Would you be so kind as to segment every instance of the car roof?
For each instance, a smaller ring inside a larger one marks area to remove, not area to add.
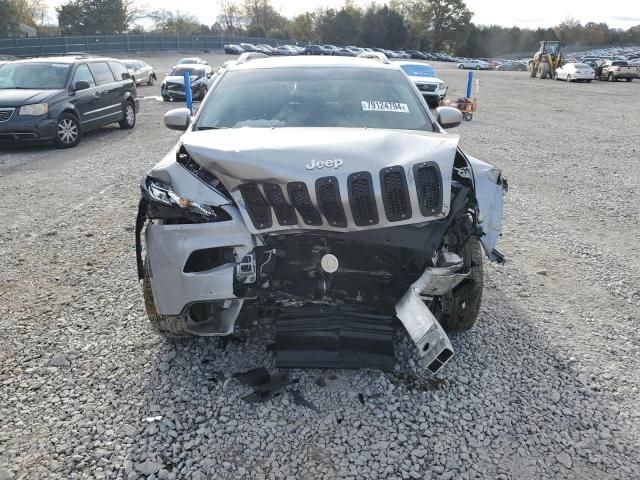
[[[72,65],[78,63],[88,61],[115,61],[122,62],[122,60],[108,57],[97,56],[97,57],[78,55],[69,55],[67,56],[36,57],[12,61],[12,63],[63,63]]]
[[[401,66],[405,65],[409,66],[426,66],[432,68],[434,67],[431,64],[422,62],[418,62],[412,61],[414,62],[408,61],[395,61],[397,62],[392,62]]]
[[[230,67],[230,71],[241,70],[266,69],[273,68],[362,68],[376,69],[399,70],[399,67],[393,63],[385,64],[378,60],[369,58],[347,57],[343,57],[297,56],[292,57],[274,57],[254,59]]]
[[[207,65],[194,63],[185,63],[183,64],[177,64],[173,67],[176,68],[191,68],[206,69]]]

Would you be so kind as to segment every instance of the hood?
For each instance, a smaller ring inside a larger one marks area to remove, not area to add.
[[[167,83],[171,83],[184,85],[184,77],[182,76],[168,76],[163,80]],[[198,80],[204,77],[197,77],[193,75],[190,78],[192,83],[197,80]]]
[[[0,89],[0,107],[16,107],[29,104],[39,103],[56,94],[63,90],[47,90],[25,89]]]
[[[410,80],[415,83],[421,83],[425,84],[426,83],[431,84],[436,83],[444,83],[443,81],[436,77],[413,76],[409,76]]]
[[[346,231],[426,222],[447,216],[449,210],[451,173],[459,137],[452,134],[374,129],[336,128],[242,128],[189,132],[182,136],[183,144],[196,162],[219,178],[227,188],[240,208],[249,229],[254,233],[279,230],[322,229]],[[290,194],[292,188],[306,188],[307,193],[300,193],[316,210],[323,211],[320,187],[328,182],[332,184],[323,190],[332,193],[332,198],[326,200],[332,207],[341,206],[344,211],[344,221],[332,223],[328,218],[322,218],[322,224],[305,222],[298,211],[298,221],[294,224],[276,219],[278,212],[267,212],[273,220],[259,225],[254,222],[255,214],[245,202],[241,189],[258,187],[265,196],[264,184],[278,186],[288,202],[292,202]],[[424,214],[418,196],[414,170],[428,162],[438,167],[440,177],[441,209]],[[382,197],[387,194],[382,181],[383,176],[389,174],[390,166],[402,180],[403,208],[410,208],[410,215],[400,215],[391,221]],[[363,224],[351,210],[350,202],[354,202],[353,184],[354,178],[360,178],[367,193],[366,200],[374,211],[377,220]]]

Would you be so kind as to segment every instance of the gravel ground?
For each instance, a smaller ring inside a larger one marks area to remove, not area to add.
[[[480,72],[480,113],[457,129],[466,152],[501,166],[510,182],[503,237],[498,245],[510,261],[504,266],[488,266],[481,318],[472,332],[452,338],[457,355],[437,378],[429,379],[406,368],[394,375],[371,371],[290,371],[293,383],[266,403],[250,404],[240,399],[251,390],[224,378],[237,371],[274,364],[262,331],[242,332],[230,343],[206,339],[173,346],[151,333],[144,314],[141,287],[136,280],[133,235],[139,177],[169,149],[179,135],[162,127],[162,114],[172,106],[155,100],[158,87],[139,87],[144,100],[136,129],[126,132],[111,126],[90,134],[72,152],[34,146],[0,152],[0,264],[0,479],[144,478],[161,479],[251,478],[580,479],[640,479],[640,321],[639,190],[637,186],[640,152],[639,82],[574,84],[528,79],[524,73]],[[466,74],[446,64],[434,64],[454,95],[463,92]],[[176,58],[146,58],[162,74]],[[212,64],[220,63],[222,56],[208,55]]]

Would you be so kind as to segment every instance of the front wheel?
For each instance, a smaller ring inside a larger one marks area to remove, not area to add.
[[[607,79],[609,82],[613,82],[615,79],[614,75],[613,73],[609,73],[607,77]]]
[[[470,272],[468,277],[452,290],[437,300],[433,306],[434,314],[445,331],[452,333],[464,332],[472,328],[477,320],[481,305],[483,288],[483,261],[481,243],[476,237],[470,237],[457,253],[463,258],[465,270]]]
[[[458,65],[459,70],[460,69],[463,69],[465,67],[462,65]]]
[[[56,127],[56,133],[55,142],[58,147],[63,148],[72,148],[76,146],[80,143],[81,133],[79,121],[77,117],[70,113],[63,113],[59,118]]]
[[[628,82],[630,82],[634,79],[632,78],[626,78],[627,83]]]
[[[136,115],[135,108],[132,102],[128,101],[125,104],[123,115],[123,119],[119,123],[120,128],[125,129],[134,129],[136,122]]]
[[[473,114],[471,113],[466,113],[464,116],[464,120],[467,121],[471,121],[473,118]]]
[[[148,82],[147,82],[149,86],[153,86],[156,80],[154,74],[151,74],[149,77]]]
[[[184,319],[179,316],[173,316],[159,315],[156,309],[150,279],[150,274],[147,262],[146,261],[144,266],[143,293],[146,312],[153,331],[165,338],[174,340],[184,338],[193,336],[184,330]]]
[[[480,66],[476,66],[475,70],[476,69],[477,70],[481,70],[481,67]]]

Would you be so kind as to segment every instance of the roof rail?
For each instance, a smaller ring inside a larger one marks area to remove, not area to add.
[[[240,65],[249,61],[261,58],[269,58],[269,56],[263,53],[257,52],[246,52],[241,54],[238,58],[236,62],[236,65]]]
[[[377,60],[383,63],[388,64],[390,63],[386,55],[380,52],[364,52],[357,55],[358,58],[365,58],[370,59]]]

